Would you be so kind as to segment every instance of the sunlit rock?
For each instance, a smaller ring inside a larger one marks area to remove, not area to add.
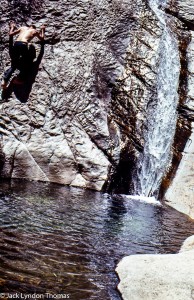
[[[189,237],[184,241],[184,242],[181,247],[180,251],[178,252],[191,251],[189,250],[194,250],[194,235],[193,235]]]
[[[133,255],[123,258],[118,265],[116,270],[119,276],[120,280],[118,287],[122,295],[123,300],[137,300],[141,299],[152,300],[188,300],[193,299],[194,293],[194,246],[189,241],[193,240],[193,236],[185,241],[185,245],[189,243],[191,246],[182,246],[182,252],[177,254],[153,255],[155,254]]]
[[[192,123],[192,133],[190,137],[182,154],[182,157],[175,176],[170,186],[165,195],[166,202],[171,206],[180,211],[188,215],[194,219],[194,129],[194,123]]]

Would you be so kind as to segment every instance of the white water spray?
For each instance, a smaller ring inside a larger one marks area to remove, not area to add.
[[[136,194],[146,196],[156,195],[163,176],[169,165],[171,158],[171,148],[175,132],[177,116],[176,110],[178,99],[178,94],[177,92],[179,79],[180,61],[177,41],[168,27],[165,13],[158,8],[161,3],[161,0],[150,0],[149,4],[152,10],[153,10],[160,22],[163,30],[159,48],[159,58],[160,60],[158,69],[157,88],[157,101],[155,107],[149,116],[147,132],[145,138],[145,146],[143,156],[138,166],[138,179],[135,184]]]

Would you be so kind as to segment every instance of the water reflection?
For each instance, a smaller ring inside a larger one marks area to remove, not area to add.
[[[140,253],[169,253],[178,251],[183,240],[194,232],[194,224],[190,222],[182,215],[172,209],[157,207],[116,196],[112,196],[106,194],[45,183],[23,182],[15,180],[10,183],[0,182],[0,282],[1,292],[46,293],[71,294],[71,299],[80,300],[94,299],[113,300],[121,299],[116,291],[117,279],[114,270],[117,262],[125,255]]]

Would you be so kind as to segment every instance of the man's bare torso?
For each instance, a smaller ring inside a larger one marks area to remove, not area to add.
[[[26,42],[27,43],[31,41],[36,35],[36,29],[31,28],[27,27],[21,27],[20,30],[19,34],[16,41]]]

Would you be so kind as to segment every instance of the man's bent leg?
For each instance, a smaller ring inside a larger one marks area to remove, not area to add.
[[[10,42],[10,54],[12,61],[11,67],[7,70],[5,71],[3,80],[1,84],[1,86],[4,90],[7,86],[7,84],[15,70],[18,69],[21,71],[22,70],[26,70],[26,68],[28,64],[28,44],[23,42],[17,41],[14,44],[12,48],[11,41]]]
[[[10,38],[10,49],[9,47],[10,52],[10,56],[12,61],[11,63],[11,67],[4,72],[4,75],[3,80],[1,84],[1,86],[4,90],[7,86],[7,82],[8,83],[11,77],[14,72],[18,67],[21,54],[21,43],[19,42],[15,42],[13,46],[12,44],[12,40]]]
[[[12,66],[7,70],[5,71],[4,75],[4,79],[7,83],[9,81],[13,73],[16,69],[16,68]]]
[[[13,73],[16,69],[16,67],[12,66],[7,70],[5,71],[2,83],[1,82],[1,86],[4,90],[7,86],[7,84],[11,77]]]

